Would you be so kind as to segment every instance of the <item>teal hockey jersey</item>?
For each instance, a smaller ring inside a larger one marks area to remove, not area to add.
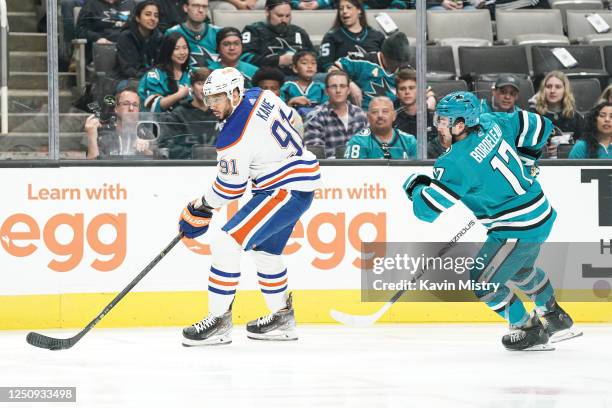
[[[367,53],[364,59],[355,59],[348,57],[343,57],[337,60],[335,65],[347,73],[352,81],[356,83],[363,93],[362,107],[366,112],[371,99],[378,96],[388,96],[393,102],[395,99],[395,83],[394,74],[385,71],[380,60],[380,56],[378,52]]]
[[[391,159],[416,159],[417,142],[415,136],[408,134],[397,129],[394,129],[392,138],[389,143],[384,143],[372,133],[370,128],[366,128],[356,135],[355,135],[348,141],[345,152],[345,158],[350,159],[382,159],[386,158]]]
[[[318,105],[327,102],[328,98],[325,92],[325,87],[324,83],[317,81],[312,81],[305,91],[303,91],[297,82],[287,80],[281,88],[281,97],[286,104],[289,100],[295,97],[304,96],[310,100],[312,105]]]
[[[142,105],[142,111],[161,112],[165,110],[160,105],[161,98],[170,94],[170,90],[168,82],[168,76],[165,71],[158,68],[154,68],[146,73],[139,82],[138,92]],[[177,84],[178,85],[190,86],[189,71],[185,71],[182,75]],[[187,98],[191,101],[191,95]]]
[[[429,186],[419,185],[413,190],[413,209],[416,216],[424,221],[433,222],[441,212],[450,207],[458,201],[462,201],[488,230],[489,234],[500,238],[545,239],[552,227],[556,214],[544,194],[539,183],[529,170],[537,159],[553,128],[551,121],[537,114],[523,111],[510,114],[504,113],[483,114],[480,118],[481,130],[471,133],[464,139],[453,144],[434,164],[434,178]]]
[[[186,38],[191,54],[190,67],[206,67],[210,60],[216,61],[218,58],[216,43],[216,37],[217,33],[222,28],[206,23],[203,24],[204,28],[202,32],[196,33],[187,28],[185,24],[183,23],[170,28],[166,32],[167,35],[173,32],[178,32]]]

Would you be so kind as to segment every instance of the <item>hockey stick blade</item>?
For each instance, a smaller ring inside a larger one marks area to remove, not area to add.
[[[128,294],[144,276],[160,262],[163,257],[182,239],[183,234],[179,233],[141,272],[92,320],[89,324],[73,337],[66,339],[60,339],[47,336],[34,332],[30,332],[26,337],[26,341],[31,345],[40,348],[51,350],[63,350],[71,348],[75,344],[114,308],[120,302],[123,297]]]
[[[375,324],[394,303],[404,294],[405,290],[399,290],[392,298],[387,301],[383,307],[375,313],[367,315],[355,315],[342,312],[334,309],[330,310],[330,316],[336,321],[347,326],[360,327],[366,327]],[[451,249],[461,237],[475,225],[475,221],[471,219],[464,228],[447,243],[447,245],[438,252],[437,256],[441,256]],[[420,269],[419,273],[412,277],[410,282],[415,282],[423,276],[427,272],[428,266]]]
[[[61,350],[70,348],[76,343],[73,338],[65,339],[60,339],[49,337],[35,332],[31,332],[27,334],[26,340],[30,345],[41,348],[51,350]]]

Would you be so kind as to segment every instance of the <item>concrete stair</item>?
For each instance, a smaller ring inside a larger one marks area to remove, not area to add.
[[[0,135],[0,160],[13,159],[48,159],[48,132],[49,120],[47,112],[48,100],[47,34],[37,32],[36,0],[7,0],[8,16],[10,30],[8,40],[9,64],[9,74],[8,91],[9,109],[8,122],[9,134]],[[84,134],[83,125],[89,113],[75,113],[72,103],[75,99],[76,74],[59,72],[60,130],[60,154],[62,158],[85,159],[84,149],[81,144]]]

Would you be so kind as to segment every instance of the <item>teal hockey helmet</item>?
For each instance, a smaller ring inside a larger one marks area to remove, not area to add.
[[[473,93],[464,91],[457,91],[444,96],[438,103],[436,107],[436,116],[435,125],[438,127],[452,127],[459,118],[463,119],[466,126],[471,127],[480,124],[481,102]]]

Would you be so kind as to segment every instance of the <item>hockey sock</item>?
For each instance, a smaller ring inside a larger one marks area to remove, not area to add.
[[[287,271],[285,268],[282,272],[275,274],[266,274],[259,272],[257,273],[259,286],[262,293],[271,312],[275,312],[286,307],[287,291]]]
[[[521,269],[518,273],[512,280],[520,290],[528,296],[535,304],[537,309],[542,312],[546,312],[546,305],[550,299],[554,296],[554,291],[550,282],[544,271],[540,268],[534,267]]]
[[[523,324],[528,320],[529,316],[521,300],[506,286],[502,286],[497,292],[492,292],[486,295],[481,298],[491,309],[507,321],[513,326],[519,326]]]
[[[209,313],[215,316],[221,316],[228,310],[234,298],[239,280],[240,276],[240,272],[225,272],[211,266],[210,270],[208,292],[208,296]]]

